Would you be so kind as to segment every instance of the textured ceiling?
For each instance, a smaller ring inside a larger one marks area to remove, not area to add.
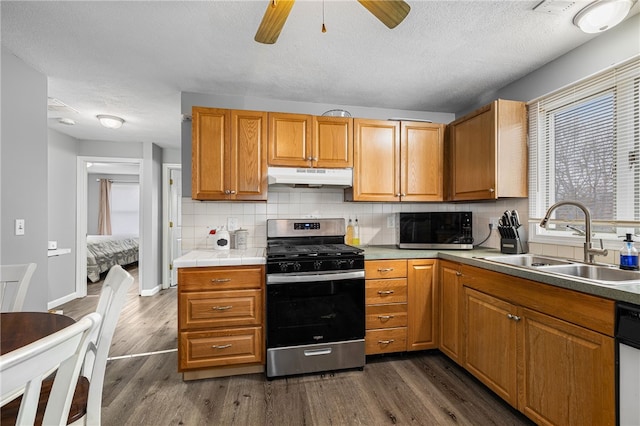
[[[540,1],[425,1],[407,0],[412,9],[404,22],[391,31],[354,0],[324,2],[327,33],[321,33],[322,2],[297,0],[279,39],[273,46],[256,43],[253,39],[268,2],[264,1],[123,1],[111,2],[89,1],[1,2],[2,45],[49,78],[49,94],[76,110],[65,114],[77,122],[75,126],[60,125],[52,118],[64,115],[60,112],[50,112],[49,126],[81,140],[152,141],[163,147],[180,147],[180,91],[366,107],[453,113],[463,110],[479,98],[506,85],[593,38],[572,25],[572,17],[590,1],[580,1],[557,15],[532,10]],[[122,116],[127,122],[117,131],[100,128],[94,115],[103,113]]]

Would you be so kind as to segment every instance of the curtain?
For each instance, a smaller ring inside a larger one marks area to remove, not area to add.
[[[110,205],[111,193],[111,182],[107,179],[100,179],[100,199],[99,206],[98,229],[98,235],[112,235],[111,224],[111,209]]]

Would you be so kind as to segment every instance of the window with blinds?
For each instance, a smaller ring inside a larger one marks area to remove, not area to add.
[[[626,233],[640,234],[640,133],[639,129],[640,95],[640,57],[630,61],[612,68],[585,80],[529,103],[529,162],[530,178],[529,187],[530,217],[539,222],[549,207],[558,201],[573,200],[582,202],[590,209],[597,238],[617,240]],[[554,211],[553,220],[556,229],[545,230],[533,223],[530,235],[532,241],[543,241],[556,237],[571,236],[574,231],[565,225],[580,226],[585,218],[580,209],[564,205]]]

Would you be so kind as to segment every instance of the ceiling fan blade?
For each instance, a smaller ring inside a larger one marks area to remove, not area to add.
[[[260,25],[255,36],[255,41],[266,44],[272,44],[276,42],[285,23],[295,0],[270,0]]]
[[[409,4],[402,0],[358,0],[360,4],[368,10],[390,29],[394,28],[402,22],[408,14],[410,10]]]

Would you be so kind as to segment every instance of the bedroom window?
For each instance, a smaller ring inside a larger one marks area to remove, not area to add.
[[[554,211],[555,229],[542,229],[537,225],[549,206],[558,201],[577,200],[587,205],[591,211],[596,238],[619,241],[625,233],[640,234],[640,133],[639,129],[640,93],[640,58],[635,59],[529,103],[529,164],[530,240],[540,242],[566,242],[576,239],[585,240],[565,225],[581,227],[584,216],[579,209],[564,206]]]
[[[111,221],[112,235],[139,235],[139,183],[121,183],[113,182],[111,186]]]

